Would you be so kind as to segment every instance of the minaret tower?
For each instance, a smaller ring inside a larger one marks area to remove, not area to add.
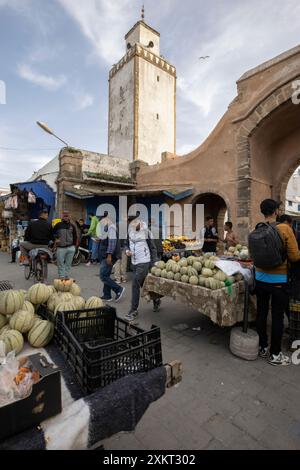
[[[126,53],[120,61],[111,68],[109,75],[109,134],[108,139],[109,143],[108,150],[109,155],[133,161],[138,159],[146,162],[151,165],[161,161],[162,152],[176,153],[176,68],[164,59],[160,54],[160,34],[145,22],[145,12],[143,6],[141,18],[125,36],[126,46]]]

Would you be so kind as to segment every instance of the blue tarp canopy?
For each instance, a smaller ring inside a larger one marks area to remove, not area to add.
[[[36,195],[37,199],[43,200],[43,205],[48,207],[50,219],[52,219],[55,208],[55,201],[56,197],[55,193],[51,187],[45,181],[42,180],[38,181],[12,184],[10,188],[16,187],[20,190],[32,191]],[[41,201],[37,201],[37,205],[33,204],[32,210],[30,211],[32,215],[36,216],[35,212],[41,210]]]

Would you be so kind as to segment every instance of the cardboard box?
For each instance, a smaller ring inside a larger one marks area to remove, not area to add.
[[[35,369],[40,373],[41,379],[37,383],[33,385],[31,394],[27,398],[11,403],[6,406],[0,408],[0,440],[4,439],[21,432],[27,429],[38,425],[43,421],[58,414],[62,411],[61,392],[61,372],[55,365],[48,363],[47,358],[40,353],[28,356]]]

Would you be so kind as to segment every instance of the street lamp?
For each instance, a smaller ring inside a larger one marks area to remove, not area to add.
[[[56,138],[62,142],[68,147],[69,147],[69,145],[59,137],[55,134],[54,133],[47,125],[48,124],[42,123],[44,122],[37,121],[37,125],[43,129],[43,130],[51,135],[52,135]]]

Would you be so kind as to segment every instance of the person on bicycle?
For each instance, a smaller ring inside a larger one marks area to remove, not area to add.
[[[34,221],[29,222],[29,224],[25,232],[24,241],[20,243],[20,248],[21,254],[24,259],[23,265],[29,265],[29,261],[28,256],[30,251],[34,249],[41,248],[48,249],[49,242],[53,240],[53,232],[51,224],[48,221],[49,214],[47,209],[43,209],[39,215],[39,219]]]
[[[75,225],[71,223],[71,219],[69,211],[63,211],[62,217],[62,221],[57,224],[54,229],[55,246],[57,249],[57,258],[58,274],[60,279],[69,279],[73,259],[76,249],[78,239],[77,235],[77,231]]]

